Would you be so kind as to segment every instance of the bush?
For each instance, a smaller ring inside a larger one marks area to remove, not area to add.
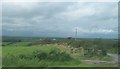
[[[66,53],[66,52],[62,52],[61,51],[59,60],[63,61],[67,61],[71,59],[72,59],[69,54]]]
[[[49,56],[48,59],[53,60],[66,61],[70,60],[71,59],[70,55],[65,52],[61,52],[58,48],[58,51],[57,49],[53,49],[49,52]]]
[[[33,57],[33,55],[28,55],[20,54],[18,57],[21,59],[26,59],[31,60]]]
[[[38,50],[34,52],[33,53],[34,58],[37,58],[41,60],[43,59],[47,59],[47,55],[49,55],[45,52],[40,50]]]
[[[13,55],[9,54],[8,55],[2,58],[2,65],[5,66],[15,66],[16,65],[18,60],[19,60],[19,58]]]
[[[76,48],[80,47],[81,46],[80,41],[75,41],[70,44],[70,45]]]
[[[65,52],[61,52],[59,49],[53,48],[54,49],[50,49],[52,50],[48,53],[45,52],[40,50],[38,51],[33,52],[33,56],[34,58],[38,58],[40,60],[46,60],[59,61],[67,61],[71,59],[70,55]],[[27,58],[26,56],[22,56],[22,57]]]

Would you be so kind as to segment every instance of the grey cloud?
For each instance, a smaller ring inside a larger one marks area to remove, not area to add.
[[[56,3],[52,2],[54,3],[43,2],[39,2],[37,3],[36,3],[32,5],[31,4],[29,5],[28,3],[28,10],[26,7],[22,7],[18,5],[12,5],[8,3],[9,4],[4,3],[6,4],[3,4],[3,16],[12,17],[21,17],[26,18],[24,17],[29,18],[40,15],[43,16],[50,17],[55,14],[59,12],[64,11],[65,8],[67,8],[65,7],[69,5],[69,3]]]
[[[3,4],[3,25],[3,34],[10,35],[18,35],[14,33],[20,33],[19,35],[25,35],[27,34],[27,32],[31,34],[32,37],[34,35],[39,36],[62,36],[74,36],[73,28],[76,27],[91,29],[97,28],[98,30],[98,34],[97,32],[92,35],[90,33],[84,34],[85,36],[89,35],[97,37],[96,35],[100,36],[100,34],[103,35],[105,31],[111,32],[108,30],[117,31],[117,14],[115,14],[115,12],[117,13],[117,3],[108,3],[110,2],[102,3],[91,3],[72,2],[74,3],[70,2],[36,2],[38,3],[33,4],[35,3],[24,5],[16,5],[8,3]],[[113,32],[109,33],[110,37],[114,34],[118,34],[116,32]],[[83,34],[79,34],[79,38],[81,36],[82,38]],[[101,33],[99,33],[99,31],[104,31]],[[115,35],[112,37],[116,37]],[[105,38],[106,36],[106,35],[104,36]],[[84,29],[83,31],[85,32]],[[107,30],[104,30],[105,29]]]

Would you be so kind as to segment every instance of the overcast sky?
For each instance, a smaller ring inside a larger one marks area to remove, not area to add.
[[[77,28],[78,30],[77,37],[86,38],[93,38],[91,37],[98,38],[117,38],[118,30],[118,3],[116,2],[4,2],[2,5],[2,33],[3,35],[16,36],[31,36],[50,37],[66,37],[70,36],[74,37],[75,35],[75,29]]]

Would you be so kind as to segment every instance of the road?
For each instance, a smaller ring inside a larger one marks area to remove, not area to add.
[[[111,56],[114,61],[117,62],[118,62],[118,55],[116,54],[107,53],[107,55]]]

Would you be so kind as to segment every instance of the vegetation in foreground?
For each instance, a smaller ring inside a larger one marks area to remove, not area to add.
[[[2,43],[3,49],[3,57],[2,55],[3,62],[3,66],[7,66],[22,67],[54,67],[58,66],[67,67],[65,66],[71,67],[69,66],[76,67],[94,67],[109,66],[107,67],[116,65],[115,63],[111,63],[107,64],[107,63],[100,64],[95,62],[96,63],[86,63],[81,60],[93,60],[106,61],[111,62],[112,60],[112,58],[111,57],[107,55],[107,52],[113,53],[117,53],[117,40],[105,39],[104,40],[98,39],[93,39],[95,40],[89,39],[79,39],[75,41],[74,39],[52,39],[32,39],[18,39],[20,38],[10,39],[11,38],[7,39],[7,38],[3,40],[3,45]]]

